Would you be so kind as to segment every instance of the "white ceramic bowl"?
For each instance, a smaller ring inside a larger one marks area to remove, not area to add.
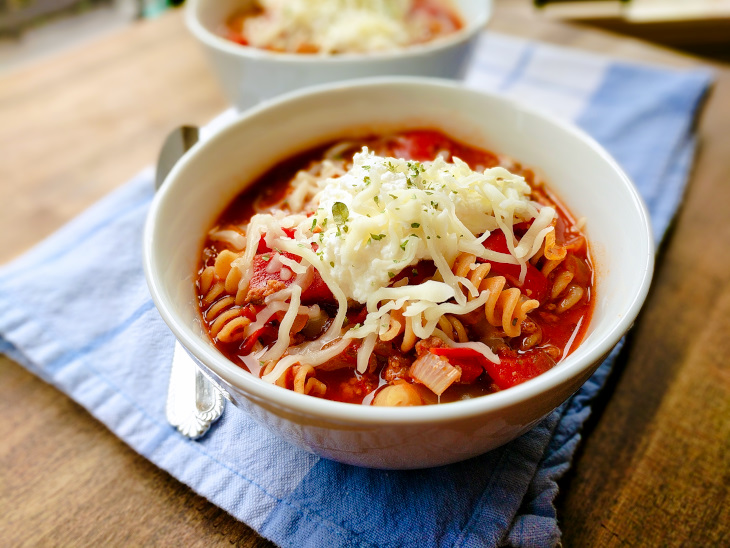
[[[631,182],[611,157],[595,141],[575,127],[500,96],[477,92],[443,80],[412,78],[383,80],[379,78],[325,86],[293,93],[249,111],[192,150],[175,166],[151,206],[144,239],[144,264],[150,291],[164,320],[191,355],[229,392],[237,404],[280,436],[318,455],[347,463],[378,468],[420,468],[458,461],[486,452],[522,434],[574,393],[587,379],[632,324],[647,294],[653,269],[654,249],[646,209]],[[194,287],[198,260],[206,232],[229,201],[272,165],[298,151],[356,130],[406,129],[415,127],[438,128],[457,139],[509,156],[538,170],[576,216],[584,216],[596,269],[595,310],[585,340],[568,358],[537,378],[496,394],[448,404],[410,408],[393,408],[362,406],[318,399],[268,384],[232,364],[215,348],[201,328]]]
[[[239,45],[222,37],[217,33],[231,14],[254,0],[189,0],[186,7],[186,21],[189,29],[200,42],[228,98],[241,111],[271,97],[307,86],[342,80],[384,75],[399,75],[459,78],[463,76],[479,35],[490,17],[492,0],[453,0],[454,4],[462,15],[465,25],[459,32],[435,41],[394,51],[368,54],[317,55],[285,54]]]

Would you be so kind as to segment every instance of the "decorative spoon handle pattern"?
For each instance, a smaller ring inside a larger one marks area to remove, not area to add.
[[[225,405],[223,393],[205,375],[180,344],[176,340],[172,364],[166,409],[167,420],[184,435],[192,439],[197,439],[207,432],[211,424],[222,415]],[[156,189],[160,188],[169,173],[177,162],[198,140],[198,127],[183,126],[174,130],[166,139],[161,150],[157,165],[156,176]]]

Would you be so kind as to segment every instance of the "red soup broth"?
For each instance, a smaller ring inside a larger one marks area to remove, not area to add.
[[[448,402],[490,394],[524,382],[550,369],[573,351],[585,336],[594,306],[594,271],[587,242],[572,214],[531,170],[508,158],[460,142],[437,130],[420,129],[381,135],[373,135],[330,142],[295,155],[275,165],[232,201],[215,223],[219,229],[242,230],[255,212],[263,212],[274,206],[285,206],[290,182],[298,171],[310,169],[327,157],[346,162],[365,146],[378,155],[417,161],[432,161],[438,154],[448,161],[457,156],[477,172],[498,165],[524,177],[532,189],[531,199],[554,208],[559,216],[555,225],[556,243],[568,249],[565,258],[556,265],[549,265],[544,257],[535,261],[520,290],[540,299],[540,306],[528,314],[519,337],[507,337],[497,329],[486,329],[482,311],[476,310],[462,321],[470,340],[485,342],[499,357],[500,365],[487,363],[463,352],[430,349],[461,366],[462,378],[439,396],[408,377],[408,367],[415,358],[415,351],[402,352],[398,346],[401,336],[388,343],[379,342],[373,350],[377,367],[360,375],[354,368],[359,339],[333,360],[338,362],[336,368],[318,366],[315,378],[325,386],[319,397],[342,402],[370,404],[377,391],[390,384],[409,383],[418,391],[424,404]],[[211,336],[213,343],[232,362],[258,376],[262,375],[261,368],[248,368],[240,356],[251,351],[251,337],[228,343]],[[218,254],[229,246],[208,237],[202,250],[199,275],[213,265]],[[257,343],[264,348],[275,344],[278,322],[275,318],[257,336]],[[407,270],[423,281],[434,273],[435,267],[431,261],[423,261]],[[354,302],[348,308],[346,326],[361,323],[365,316],[364,306]],[[198,282],[198,296],[203,325],[210,331],[213,322],[206,319],[206,313],[214,304],[206,303]],[[572,288],[579,288],[582,296],[566,310],[561,305]],[[338,307],[318,292],[319,305],[333,317]],[[520,285],[513,272],[500,271],[495,272],[507,279],[507,287]],[[262,306],[245,303],[240,308],[252,318]],[[291,370],[276,383],[292,389],[293,380]],[[496,236],[495,249],[501,245],[498,240],[501,233],[498,229],[485,241],[486,246]],[[566,276],[571,278],[565,286]]]

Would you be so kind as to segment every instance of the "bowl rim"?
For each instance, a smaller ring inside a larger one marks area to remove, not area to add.
[[[214,49],[236,56],[261,61],[289,63],[335,65],[390,61],[420,57],[429,55],[436,51],[444,50],[468,41],[483,31],[492,15],[493,5],[492,0],[482,0],[486,7],[480,17],[465,21],[464,27],[453,33],[422,44],[416,44],[393,50],[367,53],[317,54],[300,54],[284,52],[276,52],[254,47],[237,44],[210,31],[199,19],[197,15],[199,5],[206,0],[188,0],[185,10],[185,22],[191,33],[204,44]]]
[[[654,267],[655,245],[647,208],[638,191],[624,171],[606,150],[587,133],[570,122],[531,106],[496,93],[476,90],[460,83],[436,78],[379,76],[318,85],[287,93],[236,115],[233,119],[215,130],[206,140],[198,142],[178,161],[153,199],[146,220],[143,239],[143,265],[148,287],[158,311],[177,339],[192,355],[227,383],[232,385],[248,399],[263,400],[271,406],[333,423],[376,425],[436,424],[472,418],[520,405],[594,371],[632,325],[648,295]],[[413,407],[388,407],[366,406],[321,399],[297,393],[266,382],[239,367],[219,353],[211,343],[174,315],[163,297],[162,281],[156,278],[156,259],[152,251],[157,217],[175,181],[199,153],[216,146],[249,120],[269,111],[318,95],[351,91],[355,92],[394,86],[411,86],[445,90],[450,93],[466,93],[486,96],[499,101],[513,109],[541,118],[580,139],[607,163],[631,198],[630,208],[639,218],[643,233],[636,235],[643,244],[642,270],[637,284],[633,290],[630,303],[619,320],[592,342],[592,346],[585,354],[585,342],[577,347],[584,349],[584,354],[578,362],[572,353],[555,367],[528,381],[500,392],[444,404]]]

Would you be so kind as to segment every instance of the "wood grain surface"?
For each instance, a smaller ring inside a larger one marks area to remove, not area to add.
[[[659,255],[655,282],[621,362],[595,406],[571,470],[561,482],[558,506],[564,546],[729,546],[730,537],[730,255],[730,67],[715,64],[716,82],[698,126],[700,146],[686,201]],[[154,161],[164,136],[176,125],[205,123],[226,105],[195,44],[185,31],[179,12],[139,24],[110,37],[0,78],[0,262],[8,261]],[[72,401],[4,356],[0,361],[0,546],[272,546],[249,529],[132,451]],[[633,59],[690,68],[702,62],[632,40],[541,19],[513,3],[497,2],[494,30]]]

